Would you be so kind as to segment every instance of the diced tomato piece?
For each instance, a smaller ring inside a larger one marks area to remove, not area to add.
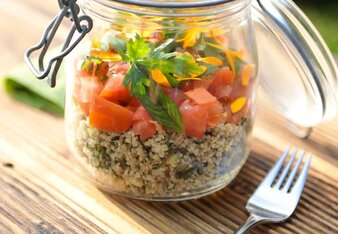
[[[102,131],[113,132],[120,133],[128,130],[132,122],[133,112],[119,105],[109,101],[99,96],[95,95],[93,98],[93,101],[90,108],[89,119],[90,125]]]
[[[140,101],[134,96],[132,96],[131,99],[126,107],[128,109],[134,112],[138,111],[137,110],[141,105]]]
[[[221,86],[225,86],[232,85],[233,81],[233,78],[232,73],[229,67],[224,67],[217,70],[217,71],[213,73],[213,77],[212,82],[208,89],[208,91],[214,95],[215,95],[217,89]]]
[[[208,89],[212,82],[212,80],[201,79],[203,80],[198,80],[192,81],[193,87],[194,89],[199,88],[203,88]]]
[[[168,88],[162,87],[163,91],[175,102],[177,106],[179,106],[186,100],[186,96],[182,90],[175,88]]]
[[[230,85],[221,85],[217,87],[212,91],[212,93],[213,95],[220,99],[225,98],[225,99],[229,98],[231,94],[232,88]]]
[[[78,79],[77,83],[74,89],[74,96],[77,101],[78,104],[83,111],[87,116],[89,115],[89,111],[93,96],[98,95],[101,91],[103,89],[103,85],[96,77],[92,76],[83,76],[75,78]]]
[[[139,135],[142,141],[143,141],[155,135],[156,133],[156,128],[154,124],[149,121],[151,120],[138,120],[133,122],[132,131],[135,133],[133,134]]]
[[[130,101],[131,97],[128,88],[127,90],[123,84],[123,77],[117,76],[119,77],[113,77],[109,78],[100,94],[100,96],[108,100],[113,101],[117,101],[121,103],[122,104],[126,104]]]
[[[133,119],[133,121],[144,120],[152,120],[152,119],[148,113],[143,106],[140,106],[134,114]]]
[[[224,118],[223,114],[224,110],[223,111],[223,106],[220,102],[216,100],[216,101],[207,104],[201,105],[200,105],[208,114],[208,119],[207,121],[209,125],[214,126],[218,125]]]
[[[89,114],[90,107],[90,103],[89,102],[85,103],[79,102],[78,100],[78,104],[81,109],[86,116],[90,115]]]
[[[130,66],[128,63],[120,61],[121,62],[111,62],[110,61],[109,66],[111,70],[111,73],[115,74],[119,74],[124,75],[126,74]]]
[[[150,36],[149,41],[153,43],[158,43],[164,40],[164,37],[162,33],[160,32],[152,32]]]
[[[150,137],[154,136],[156,133],[156,129],[155,124],[151,122],[153,120],[143,106],[140,106],[135,113],[133,117],[133,123],[132,130],[135,134],[140,136],[141,140],[143,141]]]
[[[235,79],[232,89],[230,97],[230,100],[231,102],[240,97],[249,97],[250,91],[251,86],[246,86],[242,85],[242,83],[240,79]]]
[[[193,85],[191,81],[187,81],[185,82],[181,85],[180,86],[179,88],[183,91],[185,92],[189,91],[193,89]]]
[[[198,104],[205,104],[216,101],[217,100],[215,96],[211,95],[206,89],[202,88],[198,88],[194,89],[185,93],[185,95],[192,99],[192,100]]]
[[[115,71],[117,73],[126,74],[130,66],[128,63],[123,63],[123,64],[116,66]]]
[[[208,115],[208,114],[207,110],[199,105],[197,105],[193,106],[189,100],[185,100],[180,107],[180,110],[182,117],[185,129],[185,134],[188,136],[199,138],[203,138],[207,127]]]
[[[235,124],[239,124],[241,120],[243,117],[247,117],[250,114],[251,110],[250,111],[251,104],[252,106],[250,99],[244,106],[241,110],[235,113],[232,113],[230,109],[230,106],[226,106],[225,109],[225,113],[227,113],[227,122]]]
[[[80,78],[81,86],[78,96],[79,101],[86,103],[91,101],[93,96],[99,94],[103,88],[103,84],[95,77],[89,76],[85,77],[82,77]]]

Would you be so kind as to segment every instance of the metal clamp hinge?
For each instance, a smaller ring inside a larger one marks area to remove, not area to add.
[[[25,60],[28,65],[30,69],[38,79],[43,79],[47,77],[47,82],[51,87],[55,87],[56,83],[56,76],[61,64],[64,57],[69,54],[84,37],[88,32],[90,32],[93,26],[93,21],[89,16],[83,15],[78,17],[79,11],[79,7],[76,3],[77,0],[58,0],[59,4],[61,10],[44,31],[40,43],[28,49],[25,54]],[[73,21],[74,23],[66,39],[62,49],[60,53],[54,56],[47,62],[47,66],[45,68],[45,56],[52,41],[64,17],[66,17]],[[40,50],[41,48],[41,51],[38,57],[38,70],[34,65],[30,57],[33,52]],[[74,39],[73,38],[76,31],[80,34]]]

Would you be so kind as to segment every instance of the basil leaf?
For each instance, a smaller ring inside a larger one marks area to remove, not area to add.
[[[183,121],[179,110],[174,101],[171,100],[159,87],[154,81],[151,81],[150,87],[148,89],[148,94],[144,96],[139,98],[143,106],[152,117],[155,120],[160,124],[176,132],[183,132],[184,128]]]
[[[168,83],[169,83],[171,87],[177,87],[179,84],[180,83],[175,77],[168,73],[162,73],[166,76]]]

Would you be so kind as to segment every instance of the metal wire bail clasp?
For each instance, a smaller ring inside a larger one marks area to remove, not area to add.
[[[56,81],[56,76],[61,64],[64,57],[69,54],[84,37],[88,32],[90,32],[93,26],[93,22],[91,18],[85,15],[81,16],[78,16],[79,12],[79,7],[76,3],[77,0],[58,0],[61,11],[56,16],[50,23],[48,27],[44,30],[42,38],[38,44],[28,49],[25,54],[25,60],[28,65],[30,69],[38,79],[43,79],[47,77],[47,82],[51,87],[55,87]],[[74,23],[67,37],[62,49],[60,53],[53,57],[47,62],[47,66],[45,67],[44,59],[50,45],[64,17],[70,18]],[[42,49],[38,57],[38,69],[34,66],[30,57],[33,52]],[[72,39],[77,30],[79,34],[72,42]]]

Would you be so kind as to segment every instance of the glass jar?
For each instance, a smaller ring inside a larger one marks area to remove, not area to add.
[[[236,1],[227,4],[221,12],[216,6],[198,11],[192,8],[186,8],[174,11],[168,8],[140,10],[133,12],[131,8],[118,10],[115,2],[107,7],[98,2],[85,0],[81,4],[81,9],[94,20],[94,28],[84,41],[69,57],[66,63],[67,81],[66,132],[68,141],[73,153],[99,186],[107,191],[141,199],[175,200],[199,197],[224,187],[236,176],[248,156],[251,132],[254,116],[254,96],[256,85],[257,58],[253,34],[248,0]]]
[[[248,157],[254,119],[258,66],[258,57],[264,66],[260,70],[263,85],[275,101],[279,99],[277,106],[294,123],[293,128],[299,130],[299,124],[307,129],[334,115],[337,83],[337,71],[330,53],[318,34],[297,7],[290,1],[260,1],[254,3],[250,0],[179,1],[83,0],[78,2],[85,17],[77,21],[74,8],[68,9],[78,29],[82,19],[88,20],[87,31],[91,31],[85,38],[68,56],[65,65],[67,83],[65,120],[67,141],[73,154],[98,187],[111,193],[147,200],[182,200],[200,197],[218,190],[230,183],[238,173]],[[59,66],[63,57],[74,48],[67,39],[62,53],[53,60]],[[290,87],[290,78],[296,79],[297,86]],[[55,69],[49,84],[55,85]],[[68,1],[59,1],[61,6],[69,7]],[[41,46],[49,47],[48,40],[42,40]],[[285,76],[286,67],[295,76]],[[44,66],[40,64],[41,76],[34,70],[41,79]],[[292,12],[281,17],[280,12]],[[310,113],[311,118],[303,119]],[[295,104],[287,107],[290,101]]]

